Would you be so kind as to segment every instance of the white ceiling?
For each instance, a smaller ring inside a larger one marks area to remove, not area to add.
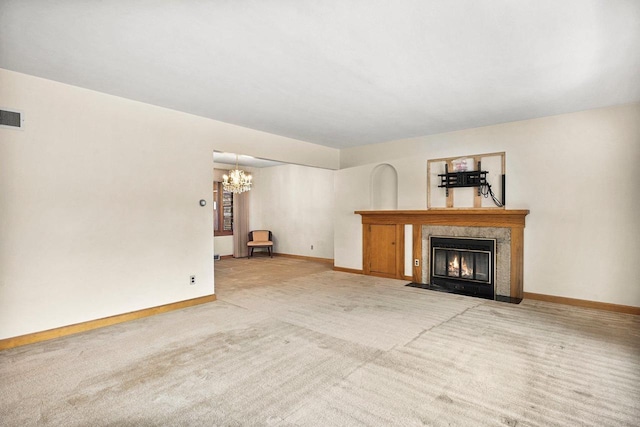
[[[177,1],[1,0],[0,5],[0,67],[319,144],[341,148],[600,107],[640,101],[640,0],[387,0],[247,0]]]

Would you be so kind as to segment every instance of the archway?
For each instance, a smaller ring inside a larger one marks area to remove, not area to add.
[[[391,164],[380,164],[373,169],[371,173],[370,185],[371,197],[371,210],[395,210],[398,206],[398,178],[396,169]]]

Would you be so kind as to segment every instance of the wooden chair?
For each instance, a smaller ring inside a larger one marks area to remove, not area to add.
[[[249,232],[248,236],[249,258],[252,258],[254,248],[267,248],[270,257],[272,258],[273,256],[272,250],[273,246],[272,236],[272,232],[268,230],[255,230],[250,232]]]

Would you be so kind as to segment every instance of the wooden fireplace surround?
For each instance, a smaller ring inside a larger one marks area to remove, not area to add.
[[[385,274],[377,274],[370,270],[371,260],[376,251],[375,244],[372,239],[370,225],[395,225],[398,238],[396,249],[396,266],[395,273],[391,276],[404,280],[404,225],[409,224],[413,225],[413,259],[422,260],[422,225],[431,225],[481,227],[497,227],[510,228],[511,234],[510,297],[515,298],[523,298],[523,251],[525,219],[530,210],[484,209],[432,209],[428,210],[390,210],[368,211],[354,211],[362,216],[363,234],[363,274],[391,277]],[[412,281],[418,283],[422,282],[422,267],[414,265],[412,271]]]

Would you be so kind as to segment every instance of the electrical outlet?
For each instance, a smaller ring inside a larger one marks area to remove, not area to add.
[[[195,275],[191,275],[193,276],[190,276],[190,283],[191,285],[195,285],[196,283],[196,279]]]
[[[414,266],[417,267],[419,266],[419,259],[414,259]]]
[[[314,248],[313,244],[312,246],[311,244],[311,250],[315,249]]]

